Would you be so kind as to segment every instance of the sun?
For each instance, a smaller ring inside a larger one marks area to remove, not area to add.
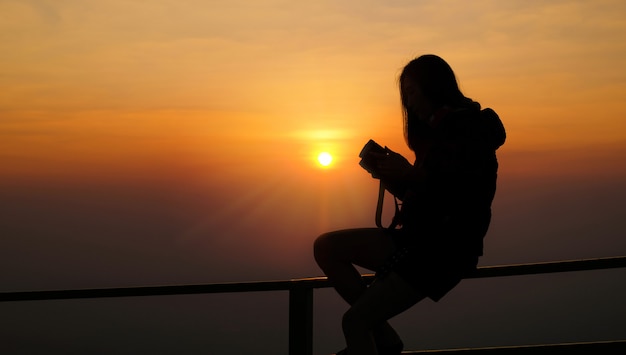
[[[317,159],[318,162],[321,166],[326,167],[330,166],[330,165],[332,162],[333,158],[331,154],[327,152],[322,152],[318,154]]]

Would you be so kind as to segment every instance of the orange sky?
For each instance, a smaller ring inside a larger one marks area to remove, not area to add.
[[[204,1],[155,1],[148,5],[123,1],[67,1],[60,2],[34,1],[0,1],[0,76],[0,181],[23,184],[50,181],[92,183],[137,183],[200,190],[243,191],[244,196],[266,188],[262,181],[279,181],[274,188],[289,196],[304,188],[313,197],[326,184],[338,200],[352,199],[365,212],[372,202],[363,194],[376,184],[358,167],[356,155],[370,137],[410,157],[403,140],[396,78],[405,62],[422,53],[438,53],[454,67],[464,93],[499,112],[508,130],[508,141],[500,152],[501,176],[519,179],[564,176],[577,181],[626,175],[626,102],[622,99],[626,88],[626,4],[620,1],[552,1],[546,4],[524,1],[482,1],[469,3],[449,1],[399,1],[388,3],[353,1],[290,2],[286,1],[232,1],[220,5]],[[320,169],[313,159],[320,150],[328,150],[335,158],[331,169]],[[225,205],[232,198],[222,195]]]
[[[357,165],[360,148],[370,137],[410,157],[403,140],[396,79],[404,63],[422,53],[439,53],[454,67],[464,93],[499,112],[508,130],[508,141],[500,151],[502,190],[509,181],[565,177],[564,183],[626,176],[626,102],[622,99],[626,88],[626,4],[620,1],[553,1],[545,4],[524,1],[436,2],[399,1],[388,3],[353,1],[290,2],[286,1],[232,1],[220,5],[204,1],[155,1],[148,5],[123,1],[0,1],[0,76],[0,181],[7,186],[49,184],[134,184],[195,194],[216,191],[210,198],[225,210],[218,217],[198,216],[198,226],[182,234],[202,239],[212,222],[238,219],[252,202],[271,210],[293,195],[300,208],[278,213],[250,214],[249,224],[274,224],[277,219],[300,223],[310,207],[318,211],[316,231],[362,223],[369,220],[377,184]],[[320,169],[314,158],[323,149],[335,155],[331,169]]]
[[[302,169],[310,162],[289,155],[296,144],[312,150],[328,141],[315,132],[334,132],[334,154],[352,156],[368,137],[393,140],[387,144],[403,152],[395,78],[404,63],[425,51],[440,54],[452,64],[467,95],[499,111],[511,136],[505,151],[577,150],[616,148],[621,153],[626,145],[626,105],[622,96],[626,90],[624,5],[622,1],[530,3],[526,1],[483,1],[460,5],[453,2],[394,2],[388,5],[355,1],[300,3],[277,1],[233,1],[221,6],[202,1],[154,1],[151,6],[118,1],[90,2],[2,1],[1,46],[0,121],[2,175],[44,174],[61,166],[67,171],[86,165],[137,165],[137,161],[182,160],[201,166],[212,160],[237,159],[249,153],[249,142],[277,147]]]

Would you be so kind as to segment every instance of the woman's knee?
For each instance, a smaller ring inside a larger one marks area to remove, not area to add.
[[[333,240],[332,233],[326,233],[321,235],[315,240],[313,248],[314,248],[314,254],[315,260],[319,261],[325,259],[329,258],[333,253],[334,248],[333,245]]]

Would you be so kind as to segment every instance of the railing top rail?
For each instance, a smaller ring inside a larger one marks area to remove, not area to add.
[[[479,267],[474,274],[467,278],[501,277],[502,276],[517,276],[538,274],[579,271],[586,271],[626,267],[626,256],[609,257],[571,260],[533,263],[517,264],[494,266],[489,266]]]
[[[242,292],[283,291],[298,288],[325,288],[331,286],[326,277],[313,277],[287,280],[240,282],[188,285],[151,286],[89,289],[6,292],[0,293],[0,302],[69,299],[152,296]],[[515,276],[564,272],[606,269],[626,267],[626,255],[613,257],[545,262],[509,265],[487,266],[479,267],[476,272],[467,278],[477,278]],[[368,280],[373,280],[374,274],[367,274],[363,276]]]

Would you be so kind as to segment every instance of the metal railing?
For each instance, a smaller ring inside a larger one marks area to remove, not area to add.
[[[247,282],[188,285],[151,286],[137,287],[63,290],[8,292],[0,293],[0,302],[56,300],[123,297],[138,297],[151,296],[249,292],[268,291],[289,291],[289,355],[311,355],[313,347],[313,289],[332,287],[326,277],[314,277],[287,280]],[[479,267],[469,278],[482,278],[529,275],[551,273],[596,270],[626,267],[626,256],[612,257],[522,264]],[[374,278],[373,274],[362,275],[367,282],[371,282]]]

